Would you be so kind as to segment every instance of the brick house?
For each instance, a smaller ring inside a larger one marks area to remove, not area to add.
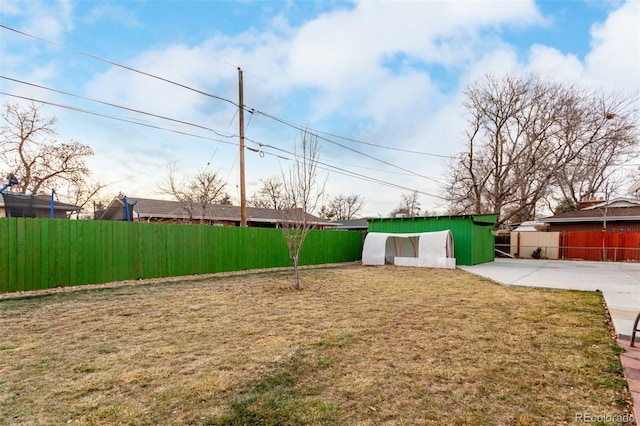
[[[549,231],[597,231],[620,232],[640,232],[640,199],[634,198],[618,198],[607,201],[603,200],[591,200],[581,202],[578,210],[560,213],[550,217],[540,219],[540,221],[549,224]]]

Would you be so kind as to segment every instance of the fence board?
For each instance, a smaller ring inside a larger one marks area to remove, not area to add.
[[[9,282],[9,270],[8,255],[9,248],[8,233],[9,225],[8,221],[0,221],[0,282],[7,283]]]
[[[291,266],[283,234],[280,229],[215,227],[203,225],[153,224],[101,221],[74,221],[53,219],[0,218],[0,292],[11,292],[74,285],[100,283],[118,280],[186,275],[286,266]],[[301,265],[354,261],[360,259],[363,241],[361,233],[352,231],[311,231],[308,236],[301,257]]]
[[[7,291],[16,292],[17,274],[19,266],[17,263],[17,252],[18,250],[16,234],[17,230],[17,219],[10,219],[9,226],[7,230],[8,253],[7,257],[8,261],[8,287]],[[10,267],[13,265],[17,266],[14,268]]]
[[[50,258],[48,254],[49,226],[49,221],[42,221],[40,228],[40,233],[38,239],[40,244],[39,248],[40,256],[37,272],[38,277],[44,277],[44,279],[42,278],[41,279],[43,288],[49,288],[50,274],[49,268],[50,266]]]
[[[570,231],[563,233],[562,240],[562,248],[563,258],[570,258],[599,261],[640,261],[640,232],[611,232],[589,231]]]

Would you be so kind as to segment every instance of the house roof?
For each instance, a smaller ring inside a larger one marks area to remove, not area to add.
[[[149,219],[189,219],[189,215],[188,206],[181,202],[177,201],[151,199],[135,197],[127,197],[127,201],[133,208],[134,215],[138,215],[142,218]],[[191,217],[194,219],[204,218],[205,220],[228,221],[240,221],[240,206],[219,205],[209,204],[204,210],[204,216],[202,206],[194,205]],[[247,220],[252,222],[269,223],[279,223],[286,222],[286,216],[283,216],[282,210],[247,207],[246,210]],[[306,214],[309,222],[317,225],[336,226],[331,222],[310,214]],[[111,203],[101,218],[105,218],[113,204],[115,203],[120,207],[124,207],[124,198],[117,197]]]
[[[582,222],[602,222],[606,216],[606,221],[640,221],[640,205],[629,207],[613,207],[609,206],[606,208],[594,206],[591,208],[560,213],[550,217],[540,219],[540,221],[547,223],[559,223]]]
[[[23,194],[7,191],[0,193],[0,207],[26,207],[34,209],[51,209],[51,196],[47,194]],[[54,201],[54,210],[71,211],[78,211],[82,209],[82,207],[57,201]]]
[[[526,221],[519,224],[514,230],[513,228],[513,232],[534,232],[538,231],[538,228],[544,227],[548,226],[543,222],[537,221]]]
[[[582,209],[583,210],[588,210],[609,207],[609,208],[628,207],[640,206],[640,200],[635,198],[614,198],[614,199],[591,205]]]

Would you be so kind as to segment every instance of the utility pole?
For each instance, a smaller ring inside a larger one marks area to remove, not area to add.
[[[244,113],[243,90],[243,74],[241,68],[238,66],[239,96],[239,157],[240,179],[240,208],[241,218],[240,227],[247,227],[246,206],[245,183],[245,173],[244,150]]]

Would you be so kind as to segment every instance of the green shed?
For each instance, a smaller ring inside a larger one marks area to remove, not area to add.
[[[461,265],[472,265],[494,261],[495,257],[494,248],[495,248],[494,231],[497,218],[496,214],[482,214],[478,215],[443,216],[425,217],[383,218],[368,218],[368,232],[401,233],[415,233],[450,230],[454,241],[456,264]]]

